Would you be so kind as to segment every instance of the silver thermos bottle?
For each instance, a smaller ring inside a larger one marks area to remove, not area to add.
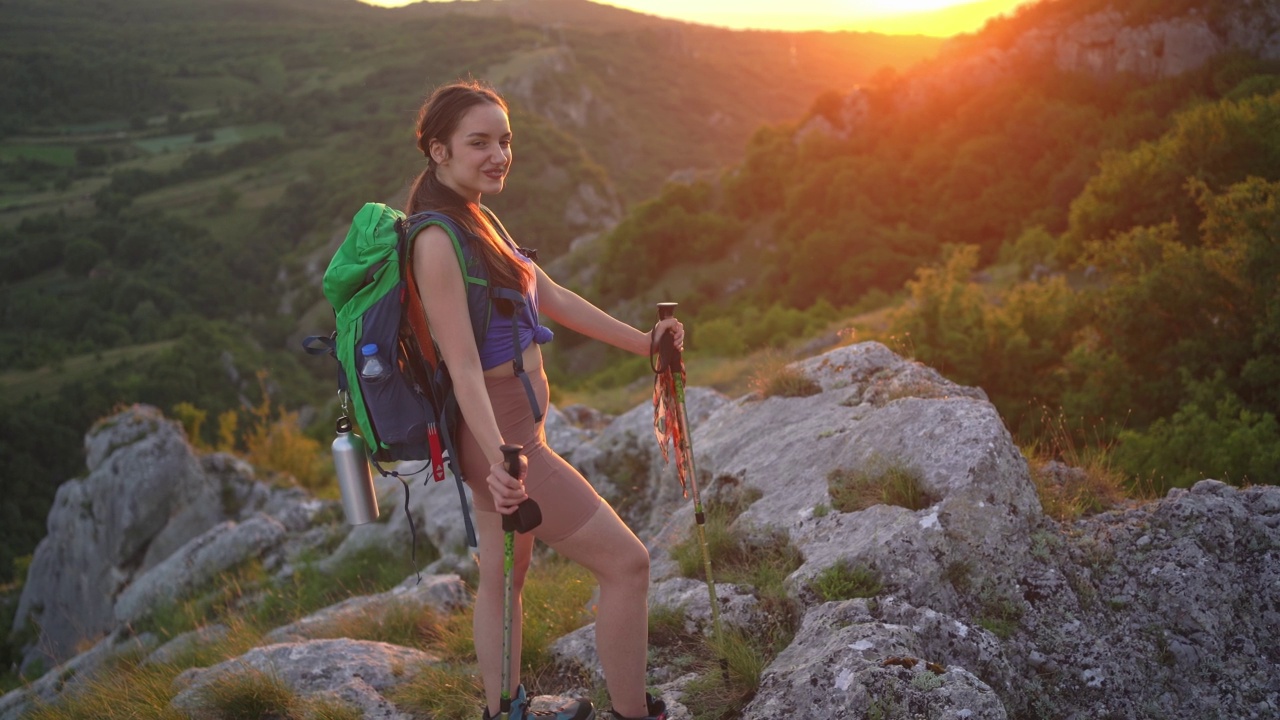
[[[332,444],[333,458],[342,502],[347,522],[354,526],[374,521],[380,516],[364,440],[352,431],[350,419],[344,416],[338,419],[336,428],[337,436]]]

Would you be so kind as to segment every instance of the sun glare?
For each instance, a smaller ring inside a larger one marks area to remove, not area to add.
[[[814,30],[848,30],[897,34],[917,34],[947,36],[978,30],[989,18],[1011,11],[1017,6],[1035,0],[792,0],[784,4],[773,0],[595,0],[604,4],[674,19],[741,29]],[[416,0],[362,0],[375,5],[401,6]]]

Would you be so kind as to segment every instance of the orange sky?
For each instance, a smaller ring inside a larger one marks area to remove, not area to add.
[[[607,4],[665,17],[736,28],[761,28],[795,30],[856,30],[903,34],[921,34],[944,36],[976,30],[990,17],[1007,12],[1030,0],[616,0],[610,0]],[[416,0],[364,0],[374,4],[394,6],[407,4]]]

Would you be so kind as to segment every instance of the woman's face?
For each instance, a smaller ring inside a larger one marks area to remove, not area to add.
[[[512,161],[511,141],[512,135],[507,114],[499,105],[484,101],[466,111],[447,145],[434,140],[431,144],[432,157],[438,166],[437,175],[442,182],[469,201],[478,202],[482,194],[501,192]]]

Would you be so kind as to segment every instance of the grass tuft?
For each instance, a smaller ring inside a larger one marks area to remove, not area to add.
[[[86,680],[60,695],[53,703],[37,702],[33,710],[23,717],[27,720],[128,720],[135,718],[154,718],[158,720],[185,720],[185,715],[169,708],[169,702],[173,695],[172,683],[180,671],[177,667],[162,665],[139,666],[131,663],[111,663],[92,679]]]
[[[711,657],[704,659],[698,677],[687,685],[681,699],[695,720],[723,720],[739,717],[742,710],[755,695],[758,689],[761,675],[771,658],[751,636],[727,629],[721,638],[712,638],[709,642]]]
[[[292,719],[301,715],[301,701],[294,691],[275,675],[254,669],[246,669],[241,672],[227,673],[218,677],[197,692],[203,711],[197,715],[220,720],[258,720],[264,718]]]
[[[309,629],[307,635],[313,639],[336,638],[382,642],[423,650],[432,648],[441,640],[443,619],[432,609],[409,603],[395,603],[376,613],[365,612],[345,615]]]
[[[1116,507],[1126,499],[1126,477],[1114,467],[1110,458],[1115,441],[1103,441],[1108,432],[1096,426],[1090,430],[1085,428],[1083,419],[1078,423],[1073,423],[1061,411],[1055,414],[1042,407],[1041,414],[1042,439],[1023,449],[1044,513],[1061,522],[1068,522]],[[1092,433],[1092,442],[1084,441]],[[1139,487],[1135,495],[1144,495]]]
[[[690,657],[676,657],[667,664],[682,666],[688,664],[701,676],[687,687],[681,700],[699,720],[737,717],[756,692],[762,670],[790,642],[800,621],[796,603],[788,597],[784,581],[804,560],[783,532],[750,531],[732,526],[735,520],[760,494],[747,494],[736,502],[708,506],[705,530],[715,581],[751,587],[758,598],[763,617],[747,633],[726,627],[721,637],[693,638],[684,631],[684,615],[680,610],[660,609],[651,614],[651,632],[655,646]],[[672,548],[671,554],[685,576],[706,580],[701,546],[694,531],[686,539]]]
[[[523,593],[522,664],[528,674],[535,676],[548,672],[555,663],[551,654],[551,645],[556,639],[581,627],[590,621],[588,606],[595,591],[595,581],[588,570],[553,553],[537,565],[536,572],[531,568],[524,585]]]
[[[412,679],[390,691],[389,698],[400,708],[438,720],[472,720],[481,714],[483,691],[482,684],[474,668],[451,665],[439,666],[424,666],[414,671]]]
[[[915,511],[926,509],[939,500],[926,489],[918,472],[898,463],[888,463],[874,458],[868,462],[868,468],[855,470],[842,468],[832,469],[827,478],[833,507],[840,512],[855,512],[878,504],[895,505]]]
[[[841,561],[827,568],[817,575],[810,584],[811,589],[824,601],[828,602],[858,598],[869,598],[879,594],[882,587],[878,573],[863,565],[854,565],[846,561]]]
[[[768,355],[760,364],[752,376],[750,382],[751,388],[765,398],[774,397],[806,397],[821,393],[822,389],[818,384],[792,365],[776,355]]]

